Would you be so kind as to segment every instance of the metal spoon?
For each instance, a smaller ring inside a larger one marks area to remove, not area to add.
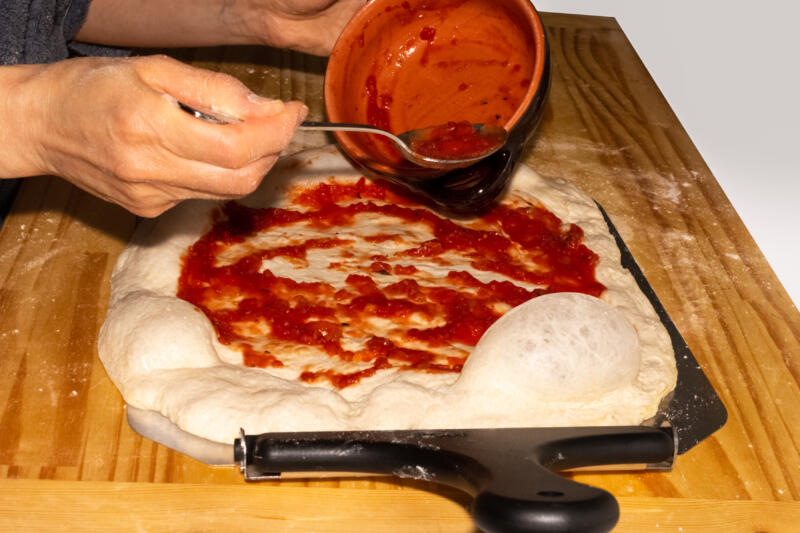
[[[436,126],[412,130],[396,135],[380,128],[369,125],[361,124],[317,122],[306,122],[301,123],[298,129],[310,131],[344,131],[370,133],[382,135],[393,141],[404,157],[417,165],[429,168],[450,169],[465,167],[485,158],[500,149],[507,139],[508,132],[500,126],[491,124],[472,124],[475,132],[485,142],[486,146],[478,152],[473,152],[466,156],[458,156],[448,157],[450,154],[441,154],[437,157],[420,153],[411,148],[416,144],[425,142],[435,135]],[[178,101],[180,108],[196,117],[213,123],[224,124],[240,122],[236,117],[224,116],[216,112],[212,114],[197,110]]]
[[[416,129],[396,135],[377,127],[363,124],[312,122],[304,122],[299,126],[299,130],[345,131],[371,133],[381,135],[391,140],[406,159],[420,166],[431,168],[446,169],[466,167],[492,154],[502,147],[508,135],[507,131],[500,126],[492,124],[471,124],[476,134],[485,142],[485,146],[477,152],[471,152],[467,155],[458,154],[436,153],[437,157],[422,153],[414,148],[435,138],[438,126]]]

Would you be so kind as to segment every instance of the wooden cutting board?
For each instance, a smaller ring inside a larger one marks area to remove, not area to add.
[[[795,531],[800,515],[800,315],[615,21],[607,18],[543,14],[552,47],[553,85],[542,126],[524,154],[524,162],[545,176],[564,177],[591,195],[606,209],[729,411],[729,421],[723,429],[678,459],[674,471],[662,473],[575,474],[575,479],[605,488],[618,497],[623,511],[619,531]],[[136,435],[125,423],[122,399],[97,359],[95,343],[106,309],[111,268],[135,227],[136,218],[53,177],[26,179],[0,234],[0,529],[17,530],[23,527],[198,531],[202,530],[429,531],[471,531],[467,495],[425,482],[383,478],[245,483],[234,468],[209,467]],[[271,49],[246,47],[172,51],[172,55],[198,66],[231,73],[263,96],[305,101],[312,120],[323,119],[322,86],[325,60]],[[288,151],[328,143],[324,133],[300,133]]]

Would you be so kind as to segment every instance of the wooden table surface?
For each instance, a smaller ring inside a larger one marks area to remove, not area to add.
[[[728,409],[729,419],[724,428],[678,459],[672,472],[576,474],[575,479],[608,489],[618,498],[622,511],[618,531],[798,531],[800,524],[800,315],[614,19],[543,13],[552,46],[553,86],[543,122],[523,160],[542,175],[561,177],[576,184],[604,206]],[[122,399],[97,359],[96,338],[105,315],[111,269],[138,221],[132,215],[96,199],[53,177],[26,179],[0,234],[0,528],[8,530],[63,528],[77,529],[203,531],[232,530],[371,531],[472,531],[467,495],[431,483],[385,478],[245,483],[236,469],[207,466],[136,435],[126,424]],[[322,88],[325,60],[263,48],[181,50],[172,55],[199,66],[232,73],[261,95],[306,101],[313,120],[323,119]],[[324,134],[299,134],[289,150],[327,143]]]

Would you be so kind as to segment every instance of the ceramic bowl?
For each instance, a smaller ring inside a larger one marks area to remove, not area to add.
[[[330,122],[367,123],[397,133],[413,129],[461,121],[502,124],[509,132],[509,138],[501,151],[483,161],[465,169],[446,172],[420,167],[407,161],[382,137],[369,134],[336,132],[335,136],[340,147],[355,165],[374,177],[383,177],[410,188],[443,206],[459,210],[476,210],[492,202],[501,192],[523,145],[538,124],[549,87],[549,54],[546,35],[537,12],[528,0],[370,0],[350,21],[336,43],[327,67],[324,90],[326,111]]]

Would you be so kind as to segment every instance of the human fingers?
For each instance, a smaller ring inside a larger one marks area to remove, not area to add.
[[[157,216],[184,200],[191,199],[225,200],[238,198],[247,195],[256,189],[277,159],[271,156],[252,163],[245,168],[232,171],[221,171],[212,167],[198,168],[193,175],[202,177],[184,186],[154,179],[134,181],[99,175],[100,171],[88,164],[72,175],[63,176],[75,185],[98,197],[121,206],[134,214],[145,217]],[[219,184],[220,190],[208,190],[204,187],[205,183]]]
[[[233,169],[221,169],[202,163],[194,163],[192,169],[184,175],[185,179],[168,177],[158,182],[161,184],[172,187],[174,191],[180,191],[181,198],[224,199],[233,199],[245,196],[253,192],[260,184],[277,160],[278,155],[269,155],[249,163],[241,168]]]
[[[159,132],[164,146],[178,156],[191,160],[196,160],[226,168],[240,168],[269,154],[277,154],[288,145],[297,126],[307,114],[305,106],[298,102],[285,102],[263,98],[250,92],[241,82],[229,76],[190,67],[166,58],[153,57],[142,66],[144,81],[167,96],[154,103],[156,108],[151,115],[153,131]],[[222,118],[226,124],[208,122],[190,115],[179,108],[175,100],[208,114]]]
[[[239,80],[229,75],[191,66],[164,55],[154,55],[137,59],[135,66],[137,72],[143,81],[157,92],[170,96],[187,105],[199,110],[230,117],[245,118],[252,112],[254,107],[259,105],[263,108],[255,112],[263,113],[277,113],[283,109],[280,101],[261,102],[254,98],[253,93]]]
[[[325,56],[329,54],[336,39],[346,24],[359,8],[364,5],[365,0],[284,0],[280,1],[268,0],[251,0],[237,3],[230,11],[228,18],[235,32],[244,36],[244,41],[265,44],[282,48],[288,48],[316,55]]]
[[[115,202],[138,214],[151,215],[187,197],[212,197],[223,198],[241,196],[255,188],[277,156],[278,146],[262,146],[261,152],[249,146],[255,138],[256,124],[267,119],[250,112],[245,134],[236,133],[237,127],[225,130],[221,142],[217,136],[204,143],[179,128],[170,128],[159,122],[167,99],[150,85],[143,82],[136,68],[138,60],[102,60],[86,58],[66,61],[40,69],[26,80],[14,101],[31,123],[40,124],[30,136],[27,152],[36,155],[35,173],[50,173],[60,175],[82,188],[105,199]],[[245,156],[228,168],[179,153],[166,144],[163,137],[173,131],[180,132],[200,154],[224,152],[219,146],[244,147]],[[278,121],[277,145],[288,143],[289,134],[302,109],[301,104],[290,104],[288,113],[293,120]],[[211,127],[169,105],[170,109],[187,122],[187,129],[197,124]]]
[[[282,102],[283,109],[280,113],[259,115],[253,113],[246,119],[226,124],[214,124],[192,116],[188,117],[183,116],[175,117],[164,115],[160,128],[163,144],[176,156],[189,160],[199,161],[225,169],[236,169],[269,155],[278,155],[288,146],[299,125],[306,116],[308,111],[307,107],[299,102]]]
[[[164,182],[152,183],[134,183],[116,195],[117,202],[136,214],[146,217],[152,217],[157,216],[184,200],[190,199],[229,200],[240,198],[255,191],[277,159],[276,157],[265,157],[248,165],[244,168],[226,172],[208,180],[201,179],[192,184],[186,186],[174,185]],[[205,183],[220,184],[225,184],[222,188],[209,190],[203,187]]]
[[[202,182],[207,189],[222,193],[227,192],[219,187],[229,187],[228,181],[215,179],[216,174],[235,175],[227,171],[246,170],[253,163],[268,157],[276,158],[291,140],[297,125],[306,114],[306,107],[297,102],[286,102],[284,112],[276,116],[252,118],[239,123],[222,125],[206,123],[181,111],[176,112],[177,117],[156,117],[157,123],[147,127],[159,136],[158,142],[144,145],[141,149],[121,151],[115,154],[115,172],[135,180],[157,175],[157,168],[172,170],[157,177],[161,180],[174,184],[185,185],[192,182]]]

